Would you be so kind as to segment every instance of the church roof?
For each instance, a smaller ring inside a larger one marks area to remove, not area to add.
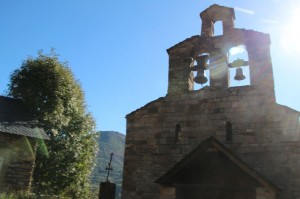
[[[0,96],[0,133],[6,133],[25,136],[35,138],[39,138],[49,140],[49,138],[39,123],[33,116],[23,105],[22,101],[20,100],[2,96]]]

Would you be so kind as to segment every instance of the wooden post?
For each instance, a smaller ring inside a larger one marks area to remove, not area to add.
[[[115,195],[116,185],[115,183],[112,183],[108,181],[106,182],[101,182],[100,184],[100,188],[99,199],[115,199]]]

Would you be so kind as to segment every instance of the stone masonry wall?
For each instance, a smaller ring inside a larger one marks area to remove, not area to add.
[[[283,190],[278,197],[284,199],[300,197],[300,152],[299,148],[300,142],[299,113],[293,110],[275,103],[273,98],[268,98],[265,93],[254,86],[247,86],[224,89],[215,89],[207,87],[203,89],[180,95],[168,95],[148,104],[127,116],[127,130],[124,169],[123,199],[159,199],[159,186],[153,182],[182,158],[206,137],[212,135],[225,144],[244,161],[277,186]],[[233,141],[226,143],[226,122],[232,122]],[[178,123],[181,127],[181,131],[177,135],[175,130]]]
[[[34,150],[32,146],[33,141],[24,136],[13,135],[6,133],[0,132],[0,156],[3,160],[0,173],[0,192],[12,189],[15,190],[28,190],[30,184],[33,168],[35,158],[35,154]]]

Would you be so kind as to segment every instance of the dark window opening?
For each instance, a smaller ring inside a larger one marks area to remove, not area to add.
[[[178,142],[179,134],[181,131],[181,125],[180,124],[176,124],[175,131],[175,136],[174,140],[175,144]]]
[[[232,126],[231,122],[226,122],[226,142],[232,142],[233,138],[232,133]]]

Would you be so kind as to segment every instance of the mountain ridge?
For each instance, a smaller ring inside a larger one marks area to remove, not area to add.
[[[99,131],[99,136],[98,140],[99,146],[99,150],[97,155],[95,159],[96,163],[95,167],[92,172],[91,179],[91,183],[94,189],[100,190],[99,189],[100,182],[105,182],[107,175],[107,170],[105,169],[108,165],[110,158],[110,154],[113,153],[113,156],[111,165],[113,169],[109,177],[109,181],[116,184],[116,199],[120,198],[122,182],[123,166],[124,157],[125,139],[125,135],[119,132],[115,131]]]

